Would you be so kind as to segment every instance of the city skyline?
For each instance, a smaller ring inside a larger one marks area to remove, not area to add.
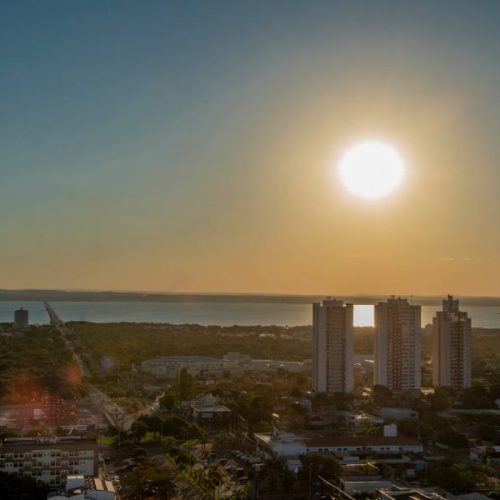
[[[3,288],[25,288],[342,295],[368,294],[500,296],[499,233],[494,230],[500,207],[497,133],[500,120],[498,3],[486,1],[480,10],[467,1],[439,2],[331,2],[305,8],[297,1],[212,4],[191,1],[141,4],[88,2],[72,5],[59,1],[49,6],[34,2],[4,5],[1,22],[3,74],[0,89],[4,96],[0,134],[0,207],[6,213],[0,258]],[[401,155],[407,168],[399,190],[378,202],[354,198],[341,184],[336,165],[353,144],[374,139],[390,143]]]
[[[82,498],[203,500],[313,499],[362,500],[500,500],[500,196],[500,0],[439,0],[151,0],[27,1],[2,3],[0,11],[0,209],[3,223],[0,250],[0,496],[1,500]]]

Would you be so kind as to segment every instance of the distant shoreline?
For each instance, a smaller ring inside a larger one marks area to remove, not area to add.
[[[53,290],[27,290],[0,290],[0,301],[39,301],[102,302],[155,302],[188,303],[192,302],[203,303],[258,303],[309,304],[322,300],[326,295],[293,295],[255,294],[185,293],[116,292],[110,291],[75,291]],[[457,296],[464,306],[500,307],[500,297]],[[351,296],[335,295],[335,297],[354,304],[373,304],[386,299],[388,295],[355,295]],[[416,304],[432,306],[439,306],[444,296],[413,296],[403,295]]]

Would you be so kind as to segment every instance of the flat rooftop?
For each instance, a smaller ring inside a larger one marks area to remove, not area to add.
[[[42,438],[30,437],[6,438],[0,442],[0,447],[17,446],[45,446],[50,447],[62,445],[97,445],[97,439],[90,439],[77,436],[73,436],[71,437],[40,437]]]
[[[344,437],[316,437],[303,440],[307,446],[317,447],[318,446],[338,446],[336,447],[349,446],[393,446],[397,445],[416,446],[421,445],[417,440],[403,436],[388,437],[384,436],[348,436]]]
[[[177,363],[195,363],[212,362],[216,362],[223,363],[223,358],[218,358],[202,356],[169,356],[165,357],[156,358],[144,361],[144,363],[152,364]]]

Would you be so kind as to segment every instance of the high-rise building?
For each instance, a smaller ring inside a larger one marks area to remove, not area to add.
[[[386,302],[375,305],[375,360],[374,383],[385,386],[392,390],[418,390],[421,386],[421,347],[420,342],[421,320],[421,308],[417,305],[411,305],[406,299],[391,297]]]
[[[445,386],[457,389],[471,387],[471,320],[465,312],[459,310],[459,302],[450,295],[443,302],[443,310],[437,312],[433,320],[432,331],[432,350],[433,382],[434,386]]]
[[[28,311],[22,308],[19,309],[14,312],[14,324],[15,328],[19,329],[23,329],[28,328],[29,324],[29,315]]]
[[[328,298],[321,303],[313,303],[313,390],[317,392],[351,392],[353,388],[353,304],[343,304],[343,301]]]

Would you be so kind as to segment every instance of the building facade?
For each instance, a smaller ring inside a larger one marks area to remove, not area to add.
[[[383,385],[392,390],[419,390],[421,386],[421,345],[420,341],[421,321],[421,310],[420,306],[409,304],[406,299],[391,297],[386,302],[375,305],[374,315],[375,321],[375,351],[374,384]]]
[[[289,433],[267,433],[255,434],[258,451],[266,453],[271,456],[282,457],[298,457],[312,453],[333,454],[339,458],[353,456],[363,457],[375,455],[379,456],[408,454],[415,455],[423,452],[423,446],[417,440],[401,436],[354,436],[319,438],[305,438]]]
[[[459,301],[449,296],[443,302],[443,310],[437,312],[433,320],[432,331],[432,350],[433,386],[446,386],[458,390],[471,387],[471,320],[465,312],[459,310]]]
[[[326,392],[330,393],[341,392],[351,392],[353,388],[353,304],[344,304],[341,300],[327,299],[320,303],[313,304],[313,390],[317,392]]]
[[[15,310],[14,315],[14,325],[16,329],[25,329],[29,327],[29,312],[26,310],[22,308],[18,309],[20,310]]]
[[[40,438],[6,438],[0,444],[0,472],[29,476],[39,482],[52,486],[58,486],[64,483],[67,475],[80,474],[86,476],[98,476],[98,445],[96,440],[73,437],[58,438],[54,437],[42,437]]]
[[[205,374],[207,375],[222,374],[224,363],[223,359],[203,356],[172,356],[148,360],[142,362],[141,369],[145,372],[158,376],[169,378],[176,378],[184,367],[193,376]]]

